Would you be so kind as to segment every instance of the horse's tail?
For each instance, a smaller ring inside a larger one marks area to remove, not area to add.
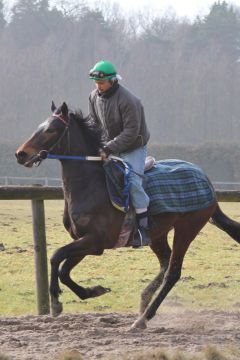
[[[211,219],[211,223],[215,225],[219,228],[224,231],[229,235],[236,241],[240,244],[240,223],[237,222],[231,219],[223,213],[218,204],[217,207]]]

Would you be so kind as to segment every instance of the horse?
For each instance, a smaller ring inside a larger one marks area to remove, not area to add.
[[[99,150],[103,145],[101,129],[95,125],[89,116],[84,117],[81,112],[70,112],[65,102],[57,108],[52,102],[52,114],[42,123],[38,127],[31,137],[18,148],[15,154],[18,163],[30,168],[34,165],[38,165],[50,154],[58,154],[61,164],[63,189],[65,202],[64,208],[63,223],[73,240],[72,242],[56,250],[50,259],[51,267],[50,285],[49,290],[50,294],[52,315],[57,316],[62,312],[63,306],[59,299],[61,292],[59,281],[70,289],[82,300],[103,295],[111,290],[100,285],[89,287],[84,287],[79,285],[71,279],[70,271],[88,255],[101,256],[105,249],[113,249],[116,243],[124,220],[125,214],[112,206],[106,186],[103,162],[99,161]],[[158,258],[160,269],[157,275],[141,293],[139,314],[131,329],[145,329],[149,320],[153,318],[157,310],[170,291],[180,278],[184,257],[191,243],[207,222],[211,221],[219,228],[227,233],[240,244],[240,224],[230,218],[222,212],[214,195],[214,200],[208,207],[186,212],[170,212],[160,213],[152,216],[152,220],[155,225],[150,230],[150,248]],[[174,228],[174,235],[172,247],[168,245],[168,232]],[[82,156],[83,161],[79,161],[78,156]],[[92,161],[87,161],[92,157]]]

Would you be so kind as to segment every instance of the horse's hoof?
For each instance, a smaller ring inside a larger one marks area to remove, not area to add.
[[[62,313],[63,309],[62,303],[60,302],[55,302],[51,304],[51,313],[53,317],[56,317]]]
[[[143,330],[147,328],[147,323],[145,318],[140,318],[136,320],[133,324],[130,329],[130,331],[134,331],[133,332],[137,330]]]
[[[100,285],[86,289],[90,292],[89,293],[90,297],[97,297],[102,295],[106,293],[111,291],[111,289],[109,288],[105,288]]]

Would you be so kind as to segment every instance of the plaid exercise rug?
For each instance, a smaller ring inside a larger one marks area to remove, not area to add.
[[[180,160],[171,159],[167,160],[156,161],[154,167],[146,172],[145,171],[146,179],[144,182],[144,188],[150,199],[149,211],[152,215],[164,212],[187,212],[196,210],[210,206],[213,202],[215,198],[215,193],[212,185],[202,170],[197,166],[188,162]]]

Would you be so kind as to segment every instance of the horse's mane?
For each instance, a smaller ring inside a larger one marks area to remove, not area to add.
[[[84,138],[87,139],[88,143],[92,149],[97,151],[101,148],[102,148],[104,144],[102,127],[97,124],[96,123],[89,114],[87,117],[84,117],[82,111],[78,110],[74,112],[70,112],[70,116],[74,119],[80,128],[84,135]]]

